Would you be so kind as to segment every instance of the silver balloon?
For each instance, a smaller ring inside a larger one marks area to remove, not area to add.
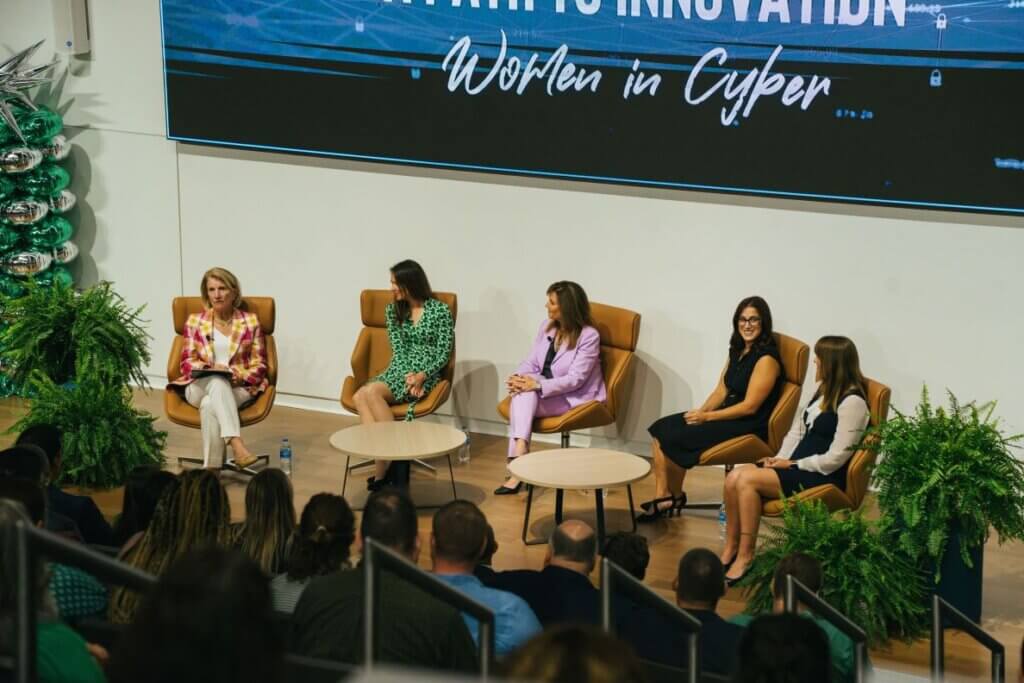
[[[71,149],[71,144],[64,135],[55,135],[52,139],[50,144],[41,149],[46,159],[53,161],[61,161],[65,159],[69,156]]]
[[[27,251],[8,255],[0,263],[4,271],[12,275],[24,276],[33,275],[46,270],[51,264],[53,260],[53,256],[47,253],[32,251]]]
[[[9,149],[0,153],[0,171],[8,173],[20,173],[32,170],[38,166],[43,160],[43,154],[38,150],[21,147]]]
[[[53,253],[53,257],[55,261],[61,264],[67,264],[74,260],[79,254],[79,249],[76,244],[70,241],[66,241],[54,249]]]
[[[0,205],[0,217],[16,225],[29,225],[37,222],[46,217],[49,212],[49,206],[45,203],[33,200],[17,200]]]
[[[49,207],[52,213],[61,214],[68,212],[75,206],[77,199],[75,195],[70,190],[64,190],[49,199]]]

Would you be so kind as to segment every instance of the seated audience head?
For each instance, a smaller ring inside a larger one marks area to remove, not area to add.
[[[824,410],[835,412],[844,395],[854,389],[860,392],[866,400],[867,396],[867,383],[861,372],[858,351],[852,340],[842,336],[823,336],[814,345],[815,380],[821,384],[817,394],[821,399]]]
[[[697,548],[689,551],[682,556],[679,562],[675,586],[677,602],[683,608],[712,611],[716,609],[718,601],[725,593],[724,568],[718,556],[713,552],[705,548]]]
[[[360,540],[371,539],[405,556],[415,563],[418,559],[420,548],[416,511],[413,503],[407,492],[401,489],[385,488],[371,494],[366,501],[360,525]]]
[[[230,506],[225,489],[217,475],[209,469],[192,469],[181,474],[178,494],[181,513],[175,557],[183,552],[207,543],[225,546],[230,543]]]
[[[768,303],[761,296],[749,296],[740,301],[734,313],[732,321],[732,334],[730,340],[730,355],[737,358],[749,342],[753,346],[769,346],[774,344],[772,317]]]
[[[17,437],[16,445],[29,445],[36,446],[44,452],[47,458],[49,470],[49,481],[56,482],[60,476],[62,456],[62,436],[60,430],[55,426],[43,424],[38,424],[28,428]]]
[[[0,497],[0,621],[7,622],[16,610],[19,591],[17,572],[18,568],[17,538],[13,527],[19,521],[37,526],[41,520],[30,518],[21,499],[31,500],[33,507],[44,506],[38,499],[42,497],[42,492],[38,485],[24,480],[9,480],[0,482],[4,487],[3,497]],[[49,577],[42,558],[36,553],[34,572],[36,579],[36,603],[38,607],[48,589]],[[0,631],[0,645],[6,651],[9,645],[8,634]],[[31,512],[34,517],[38,509]]]
[[[432,519],[431,554],[435,572],[446,573],[471,573],[487,548],[487,538],[488,524],[486,518],[476,505],[466,500],[455,500],[441,507]]]
[[[138,465],[131,470],[125,483],[123,507],[113,529],[113,534],[116,545],[122,545],[136,533],[144,532],[148,528],[159,498],[165,488],[178,478],[173,473],[161,470],[158,465]]]
[[[829,642],[824,632],[813,620],[792,614],[773,614],[759,616],[750,623],[740,640],[738,661],[734,678],[735,683],[829,683],[832,675]]]
[[[13,447],[0,451],[0,478],[17,478],[30,480],[42,486],[46,486],[49,481],[49,464],[44,451],[37,446],[27,444]]]
[[[563,625],[546,629],[508,656],[501,664],[501,672],[507,679],[536,681],[540,683],[643,683],[647,678],[639,661],[628,644],[591,626],[579,625]]]
[[[108,667],[108,680],[114,683],[152,681],[157,683],[187,681],[202,683],[276,683],[281,680],[283,650],[273,620],[268,580],[258,565],[239,551],[207,546],[185,553],[172,564],[151,593],[144,598],[135,620],[120,638]]]
[[[245,496],[246,517],[239,534],[238,546],[242,552],[251,558],[269,575],[275,575],[282,572],[289,542],[296,529],[292,484],[287,475],[278,468],[266,468],[257,473],[248,483]]]
[[[646,538],[638,534],[629,532],[617,532],[608,537],[601,552],[602,557],[606,558],[626,571],[639,581],[643,581],[650,559],[650,555]]]
[[[1,478],[0,483],[0,499],[12,501],[20,504],[30,520],[37,527],[43,527],[45,519],[46,505],[46,497],[43,488],[36,482],[23,478]]]
[[[596,563],[596,536],[592,528],[584,522],[577,520],[567,520],[554,529],[549,543],[544,565],[552,565],[574,570],[587,575],[593,571]]]
[[[493,527],[489,524],[487,526],[487,544],[484,551],[479,560],[478,563],[489,567],[492,563],[493,557],[499,549],[499,546],[496,540]]]
[[[343,497],[327,493],[318,493],[310,499],[302,512],[298,529],[291,546],[287,566],[288,580],[299,581],[337,571],[349,560],[351,547],[355,536],[355,519],[349,505]]]
[[[593,325],[589,301],[586,293],[580,285],[571,281],[558,281],[551,284],[547,290],[548,300],[547,306],[548,314],[551,321],[547,330],[558,330],[568,343],[569,348],[574,348],[584,327]]]
[[[823,575],[821,563],[813,557],[805,553],[796,552],[783,557],[777,565],[773,576],[772,589],[775,612],[782,612],[784,608],[786,585],[786,576],[791,575],[810,590],[816,593],[820,590],[823,583]]]

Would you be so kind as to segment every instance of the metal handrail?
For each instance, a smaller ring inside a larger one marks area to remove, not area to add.
[[[823,618],[853,641],[855,653],[854,664],[854,682],[859,683],[865,683],[867,668],[867,633],[847,617],[823,600],[814,592],[789,573],[786,577],[785,599],[785,612],[794,614],[798,612],[798,603],[802,603],[814,613]]]
[[[978,625],[949,603],[937,595],[933,595],[932,608],[931,647],[931,680],[936,683],[941,682],[944,677],[944,633],[943,622],[944,618],[952,622],[953,627],[965,632],[991,652],[991,680],[995,683],[1005,683],[1005,648]]]
[[[478,651],[481,678],[486,681],[490,673],[494,655],[495,621],[494,612],[485,606],[427,572],[389,548],[367,537],[364,545],[362,558],[364,586],[363,608],[365,628],[364,645],[364,668],[372,670],[376,655],[376,646],[378,639],[378,624],[377,611],[379,604],[380,572],[386,570],[411,583],[432,596],[477,620],[479,625],[478,636]]]
[[[601,609],[602,627],[605,632],[615,636],[612,599],[614,593],[621,593],[641,604],[655,609],[660,615],[682,628],[686,632],[687,650],[687,683],[697,683],[699,679],[699,637],[702,627],[701,622],[685,610],[667,601],[609,559],[603,557],[601,565]]]
[[[45,530],[37,528],[23,520],[18,520],[6,531],[13,531],[16,545],[16,580],[18,589],[15,637],[15,682],[20,683],[31,683],[36,680],[37,612],[35,589],[38,578],[35,571],[37,556],[81,569],[106,582],[122,584],[133,589],[143,591],[150,589],[157,581],[153,576]]]

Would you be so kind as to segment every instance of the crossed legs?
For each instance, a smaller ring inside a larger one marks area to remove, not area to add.
[[[377,422],[390,422],[394,420],[390,405],[396,400],[384,382],[369,382],[356,391],[353,398],[362,424],[369,424]],[[380,482],[387,473],[390,462],[386,460],[376,460],[375,465],[375,479]]]
[[[571,407],[566,399],[562,396],[543,398],[535,390],[516,394],[512,396],[509,410],[510,436],[507,458],[511,460],[529,452],[533,421],[537,417],[545,417],[555,415],[560,415],[568,411]],[[503,485],[509,488],[514,488],[519,482],[515,478],[510,476]]]
[[[781,498],[779,478],[773,469],[744,466],[733,469],[725,479],[724,499],[726,510],[726,535],[725,546],[720,556],[723,564],[733,563],[726,575],[727,580],[743,577],[754,557],[763,501]]]
[[[246,467],[256,459],[245,445],[240,433],[240,421],[238,411],[240,407],[252,400],[252,396],[244,388],[231,386],[230,382],[221,377],[205,377],[197,380],[186,386],[185,395],[187,402],[199,409],[202,435],[204,467],[219,467],[224,461],[226,446],[230,444],[237,466]]]
[[[655,499],[665,498],[670,496],[675,497],[682,496],[687,470],[679,466],[662,452],[659,441],[655,438],[652,442],[651,449],[655,479]],[[659,505],[659,509],[671,507],[672,503],[667,501]]]

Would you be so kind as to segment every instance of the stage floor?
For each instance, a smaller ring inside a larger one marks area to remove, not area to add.
[[[345,458],[331,448],[327,440],[332,433],[356,422],[354,417],[277,406],[265,422],[245,430],[246,439],[254,453],[272,453],[271,464],[275,466],[280,439],[289,436],[293,450],[293,480],[297,512],[316,492],[340,492]],[[493,496],[491,492],[503,479],[506,442],[503,438],[480,434],[471,435],[471,461],[454,469],[459,495],[478,504],[492,523],[500,547],[494,559],[496,569],[539,568],[545,552],[544,546],[525,547],[520,540],[526,496]],[[994,539],[988,544],[985,561],[983,627],[1007,648],[1007,681],[1015,681],[1020,667],[1020,645],[1024,630],[1024,544],[1017,543],[1000,546]],[[668,599],[672,595],[671,584],[680,555],[694,546],[721,549],[716,512],[694,512],[639,529],[650,542],[651,560],[645,583]],[[169,469],[176,470],[178,456],[198,456],[199,432],[172,424],[162,416],[162,391],[136,392],[136,405],[160,417],[155,426],[169,433],[166,452]],[[988,652],[963,635],[949,632],[946,639],[948,680],[988,680]],[[870,653],[876,668],[926,677],[928,669],[929,645],[927,639],[908,645],[899,642]],[[687,491],[691,501],[721,499],[722,470],[697,468],[687,478]],[[437,476],[413,467],[412,493],[415,498],[449,489],[445,460],[436,458]],[[608,532],[630,528],[626,489],[608,491],[605,501]],[[535,497],[530,536],[548,533],[553,525],[554,494],[545,490]],[[565,496],[566,516],[594,523],[594,497],[568,491]],[[225,477],[234,519],[242,518],[246,478],[230,474]],[[0,429],[5,430],[21,415],[23,402],[15,399],[0,400]],[[731,589],[719,606],[725,616],[740,612],[746,604],[740,589]],[[120,510],[120,491],[95,494],[102,511],[110,518]],[[349,498],[361,497],[368,471],[360,468],[349,478]],[[653,496],[653,476],[633,486],[636,504]],[[420,510],[420,533],[425,549],[428,542],[432,509]],[[429,569],[429,553],[423,552],[419,563]],[[7,446],[13,438],[3,435],[0,445]],[[554,446],[537,443],[537,450]]]

